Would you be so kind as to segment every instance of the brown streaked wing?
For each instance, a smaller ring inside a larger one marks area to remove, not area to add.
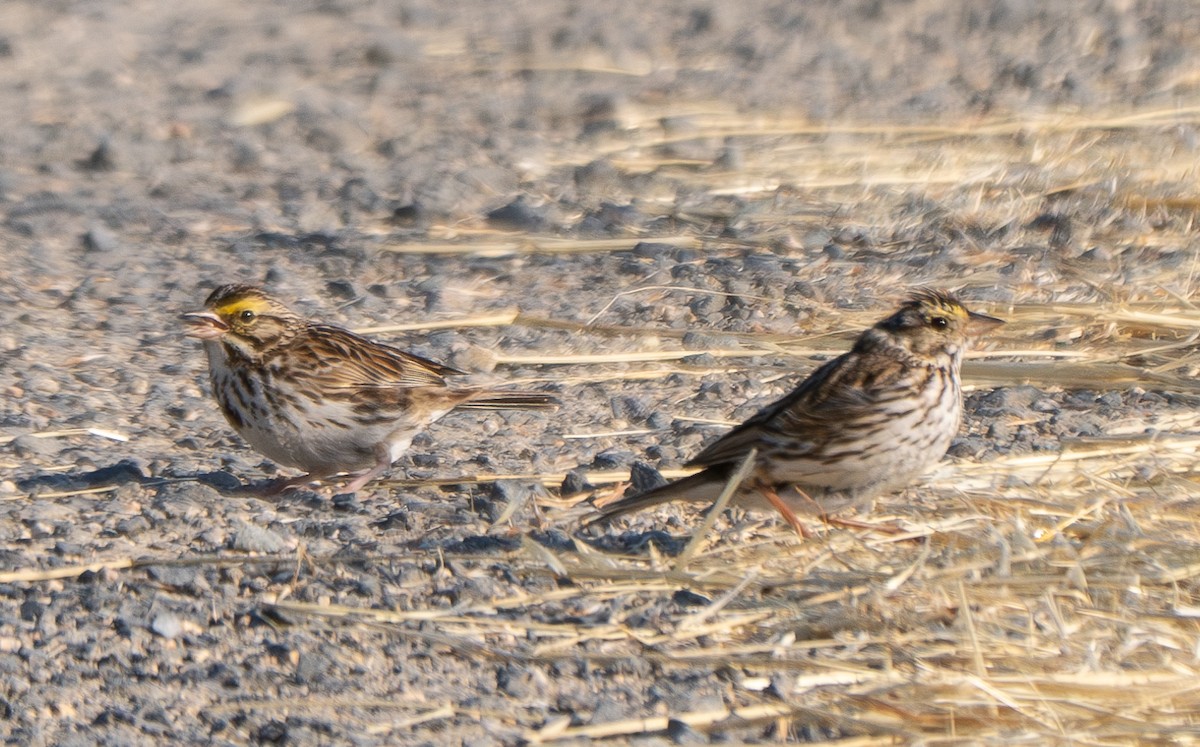
[[[889,356],[875,355],[869,357],[848,353],[823,364],[789,394],[767,406],[712,444],[688,462],[688,466],[709,466],[739,461],[753,447],[760,446],[765,434],[786,434],[802,445],[810,434],[815,448],[824,439],[822,434],[840,432],[841,425],[873,410],[878,406],[880,395],[890,391],[890,385],[904,375],[905,365]]]
[[[340,328],[322,325],[312,325],[306,334],[298,336],[294,344],[308,349],[294,352],[313,361],[313,366],[306,374],[322,385],[334,388],[441,387],[446,385],[444,376],[463,375],[462,371],[360,336]]]

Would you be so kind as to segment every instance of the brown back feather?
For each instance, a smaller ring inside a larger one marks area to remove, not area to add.
[[[293,345],[307,347],[319,363],[307,372],[308,376],[331,388],[390,388],[441,387],[446,385],[444,376],[463,375],[462,371],[369,339],[338,327],[312,324],[307,335],[298,335]]]
[[[868,331],[859,340],[852,351],[829,361],[817,369],[794,390],[779,400],[765,407],[749,419],[707,447],[688,462],[688,466],[708,466],[738,462],[753,447],[760,446],[764,436],[781,430],[802,443],[805,434],[813,434],[812,448],[821,446],[819,434],[841,432],[837,425],[874,410],[877,396],[888,389],[906,370],[906,366]]]

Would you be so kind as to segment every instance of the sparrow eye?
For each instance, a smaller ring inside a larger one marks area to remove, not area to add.
[[[949,325],[949,320],[944,317],[934,317],[931,321],[932,327],[939,329],[946,329]]]
[[[240,321],[247,323],[252,322],[256,315],[254,311],[247,309],[240,312],[239,317]]]

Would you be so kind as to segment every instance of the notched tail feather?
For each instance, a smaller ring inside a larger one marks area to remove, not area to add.
[[[458,409],[475,409],[492,410],[513,409],[536,410],[553,408],[559,406],[559,400],[551,394],[542,392],[500,391],[487,391],[475,395],[458,405]]]
[[[700,472],[639,494],[617,500],[599,507],[600,515],[590,523],[603,522],[621,515],[661,504],[680,500],[711,503],[717,499],[729,478],[729,469],[724,467],[711,467]]]

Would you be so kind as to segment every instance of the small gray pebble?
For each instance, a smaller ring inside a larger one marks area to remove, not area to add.
[[[501,692],[519,700],[527,700],[535,694],[528,671],[522,668],[506,664],[498,669],[496,675],[497,684]]]
[[[150,628],[156,634],[167,639],[173,639],[179,636],[182,631],[182,624],[179,618],[175,615],[171,613],[160,613],[152,620]]]
[[[744,260],[744,266],[747,271],[774,271],[779,269],[782,265],[782,260],[778,255],[767,253],[757,253],[746,256]]]
[[[81,556],[87,551],[84,545],[74,542],[60,541],[55,543],[54,548],[55,553],[62,556]]]
[[[1030,407],[1034,412],[1049,413],[1059,412],[1060,408],[1059,404],[1053,400],[1048,398],[1043,398],[1033,402]]]
[[[57,439],[37,437],[29,434],[16,437],[12,443],[12,447],[17,456],[23,459],[27,459],[35,457],[54,457],[61,451],[62,442]]]
[[[1099,397],[1099,402],[1106,407],[1115,408],[1119,408],[1124,406],[1124,400],[1122,396],[1119,392],[1107,392]]]
[[[1104,247],[1096,246],[1085,251],[1080,255],[1080,259],[1087,261],[1098,261],[1107,262],[1112,261],[1113,257],[1112,253]]]
[[[685,349],[698,351],[728,349],[735,349],[741,346],[738,339],[731,336],[690,331],[685,333],[682,342]]]
[[[112,147],[108,138],[104,136],[86,159],[81,159],[76,162],[76,166],[82,170],[96,172],[111,171],[117,168]]]
[[[269,529],[250,524],[242,524],[237,530],[232,540],[232,549],[248,552],[275,553],[286,550],[287,544],[283,537]]]
[[[645,403],[636,397],[625,395],[618,395],[610,399],[610,408],[614,417],[635,422],[644,419],[648,409]]]
[[[674,421],[674,416],[667,412],[661,411],[655,411],[647,418],[646,423],[649,427],[658,430],[664,430],[670,428]]]
[[[92,226],[83,237],[83,243],[84,247],[87,251],[98,252],[107,252],[119,248],[120,243],[117,235],[106,227],[98,224]]]
[[[702,734],[684,722],[676,719],[669,719],[667,727],[667,733],[673,743],[680,745],[707,744],[709,740]]]
[[[635,256],[645,258],[656,258],[665,256],[669,256],[675,253],[675,247],[669,244],[657,242],[647,242],[643,241],[636,244],[631,251]]]
[[[620,186],[621,174],[609,159],[597,159],[583,166],[576,167],[574,174],[574,180],[577,187],[584,191],[597,192],[613,190]]]
[[[565,476],[560,489],[561,495],[565,497],[576,495],[595,489],[596,487],[587,482],[586,474],[582,471],[577,469],[568,472]]]
[[[592,466],[598,469],[611,469],[618,468],[633,462],[633,452],[614,448],[609,448],[595,455]]]
[[[522,194],[506,205],[491,211],[487,213],[486,218],[491,225],[508,229],[534,231],[543,229],[548,223],[546,207],[536,207],[528,204]]]
[[[22,620],[29,622],[35,621],[41,616],[45,606],[35,599],[30,598],[23,601],[20,607],[20,616]]]
[[[846,251],[838,245],[833,243],[827,243],[822,250],[826,257],[832,260],[840,260],[846,258]]]
[[[182,566],[150,566],[147,570],[149,576],[162,584],[179,589],[187,588],[194,584],[196,577],[197,571],[194,567]]]
[[[333,667],[333,662],[330,658],[319,652],[306,652],[301,654],[294,675],[297,682],[301,684],[318,684],[328,677],[328,673]]]
[[[26,378],[26,386],[28,389],[43,395],[53,395],[58,393],[61,388],[61,384],[55,379],[46,375],[36,375]]]
[[[213,505],[223,500],[222,495],[213,486],[201,482],[185,481],[165,483],[158,489],[156,506],[166,512],[170,510],[181,511],[190,504]],[[167,513],[171,518],[175,518],[175,514]],[[172,504],[175,509],[168,509]]]
[[[1012,440],[1015,436],[1016,432],[1016,426],[1009,422],[1004,420],[998,420],[990,424],[988,431],[989,437],[998,441],[1005,442]]]
[[[149,529],[151,525],[148,519],[141,515],[135,515],[119,521],[116,526],[116,530],[121,534],[127,536],[133,536],[141,533]]]

